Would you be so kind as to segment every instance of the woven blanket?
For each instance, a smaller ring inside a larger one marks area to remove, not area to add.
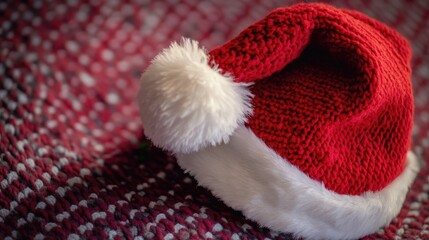
[[[251,23],[260,19],[277,7],[291,5],[294,1],[271,1],[259,0],[221,1],[177,0],[161,1],[139,0],[109,0],[25,1],[6,1],[0,1],[0,239],[260,239],[292,239],[292,235],[272,231],[246,219],[242,214],[229,208],[180,169],[171,155],[154,147],[144,137],[135,100],[140,75],[157,52],[182,36],[190,37],[199,41],[210,49],[227,41]],[[366,238],[371,239],[429,239],[429,1],[352,1],[345,1],[328,1],[333,5],[359,10],[397,30],[410,40],[413,48],[413,86],[415,97],[415,111],[412,148],[419,158],[422,168],[399,215],[389,226]]]

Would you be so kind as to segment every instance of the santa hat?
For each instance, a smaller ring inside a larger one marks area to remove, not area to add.
[[[264,226],[303,237],[333,239],[357,238],[374,232],[391,221],[400,211],[407,192],[416,175],[418,164],[414,155],[409,151],[413,112],[413,97],[410,79],[410,63],[411,53],[409,45],[399,34],[386,26],[360,13],[321,4],[299,4],[291,7],[277,9],[263,19],[250,26],[229,42],[209,52],[199,46],[196,41],[185,39],[180,43],[174,43],[157,56],[143,74],[138,98],[145,134],[156,145],[173,152],[181,166],[228,205]]]

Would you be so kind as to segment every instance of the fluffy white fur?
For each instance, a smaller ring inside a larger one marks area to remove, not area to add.
[[[311,179],[297,168],[284,160],[264,143],[250,130],[241,126],[232,136],[229,143],[208,148],[196,153],[177,155],[180,166],[194,175],[200,184],[208,188],[228,205],[243,212],[245,216],[269,228],[284,232],[290,232],[298,236],[311,239],[355,239],[377,231],[381,227],[386,225],[397,215],[401,208],[408,189],[415,177],[419,167],[415,156],[410,151],[407,156],[407,165],[403,173],[388,186],[379,192],[367,192],[360,196],[342,195],[326,189],[323,184]]]
[[[198,42],[183,38],[181,45],[175,42],[156,57],[141,77],[141,84],[138,96],[138,102],[145,133],[156,145],[177,153],[187,153],[199,150],[207,146],[228,142],[230,136],[238,126],[245,122],[252,111],[250,102],[252,96],[246,84],[234,83],[232,77],[227,74],[222,74],[218,66],[210,67],[209,62],[209,57],[205,49],[199,48]]]

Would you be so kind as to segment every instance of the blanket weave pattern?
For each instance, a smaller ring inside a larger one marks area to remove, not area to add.
[[[24,1],[0,1],[0,239],[269,239],[293,239],[291,235],[262,228],[225,205],[181,169],[171,155],[154,147],[144,138],[135,99],[140,76],[155,54],[182,36],[196,39],[209,49],[224,43],[252,23],[262,18],[277,7],[291,5],[297,1],[266,1],[262,0],[218,1],[179,0],[159,1],[137,0],[104,0]],[[410,41],[413,49],[413,89],[415,97],[415,107],[412,149],[420,159],[421,170],[408,194],[402,210],[389,226],[366,238],[371,239],[429,239],[429,7],[429,1],[325,1],[336,6],[358,10],[396,29]]]

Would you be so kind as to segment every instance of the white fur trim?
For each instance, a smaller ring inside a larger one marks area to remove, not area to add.
[[[209,58],[204,48],[199,48],[198,42],[184,38],[181,44],[174,42],[154,59],[142,76],[140,90],[138,94],[138,101],[145,134],[152,140],[154,144],[177,153],[187,153],[199,150],[207,146],[228,142],[230,136],[239,125],[243,124],[252,111],[250,102],[252,95],[247,88],[247,84],[235,83],[230,75],[222,73],[218,66],[210,67]]]
[[[275,230],[292,233],[297,236],[313,239],[355,239],[377,231],[381,227],[387,225],[397,215],[401,208],[407,192],[415,177],[419,167],[415,155],[409,151],[407,155],[407,165],[403,173],[384,189],[378,192],[368,192],[358,196],[338,194],[325,188],[320,182],[313,180],[293,165],[283,159],[245,127],[240,127],[233,135],[229,143],[205,149],[196,153],[176,155],[180,166],[195,176],[199,183],[209,189],[231,207],[242,211],[246,217],[254,220],[260,224]]]

